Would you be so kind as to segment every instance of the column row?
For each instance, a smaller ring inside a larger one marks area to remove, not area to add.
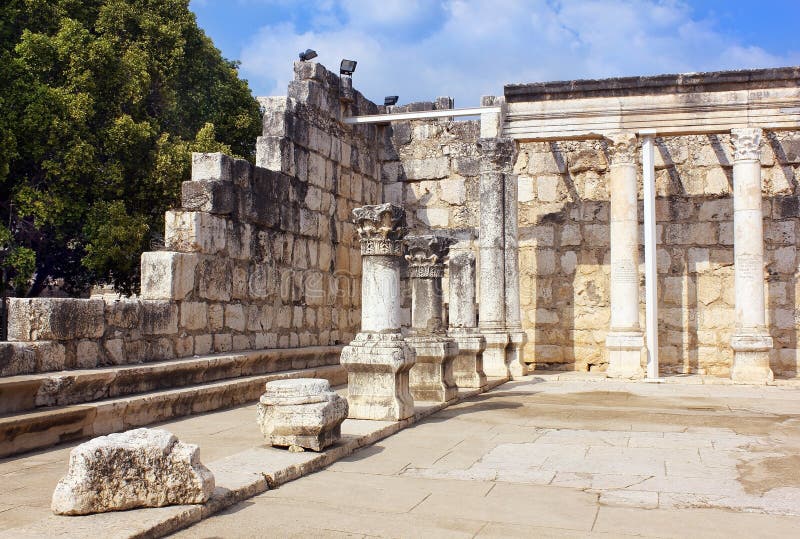
[[[762,383],[772,380],[773,374],[769,365],[769,355],[773,342],[766,327],[764,287],[764,249],[760,158],[761,128],[740,128],[731,130],[731,138],[734,148],[733,182],[734,222],[735,326],[731,342],[735,357],[731,377],[738,382]],[[637,145],[636,135],[630,131],[607,137],[610,163],[611,319],[610,331],[606,341],[609,356],[608,377],[639,378],[643,376],[644,339],[639,320],[638,228]]]

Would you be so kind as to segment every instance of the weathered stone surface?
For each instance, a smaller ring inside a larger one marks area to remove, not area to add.
[[[226,220],[206,212],[194,211],[168,211],[165,215],[165,242],[168,249],[186,253],[196,252],[206,254],[217,254],[224,251],[226,244],[226,235],[227,227]]]
[[[444,178],[449,175],[449,158],[445,157],[438,157],[436,158],[409,160],[403,163],[405,175],[408,180],[427,180]]]
[[[179,300],[184,298],[194,289],[195,281],[195,271],[198,259],[197,255],[191,254],[167,251],[143,252],[141,259],[141,299],[156,299]]]
[[[214,181],[231,182],[233,178],[234,166],[235,159],[219,152],[213,153],[202,153],[194,152],[192,155],[192,181]]]
[[[276,446],[305,448],[320,451],[339,440],[341,433],[341,424],[348,415],[348,402],[331,390],[328,380],[322,379],[298,378],[287,380],[280,380],[266,383],[266,392],[261,396],[257,409],[257,422],[268,443]]]
[[[342,351],[340,362],[348,373],[348,390],[349,418],[396,421],[408,418],[414,414],[414,401],[409,389],[409,371],[415,363],[414,352],[399,333],[359,333]]]
[[[234,208],[234,199],[233,186],[232,182],[214,181],[186,181],[182,183],[181,198],[182,207],[186,210],[208,212],[214,214],[230,214]]]
[[[98,437],[71,450],[68,474],[57,484],[52,501],[52,509],[55,514],[80,515],[145,507],[206,503],[214,490],[214,475],[199,461],[199,446],[180,442],[169,432],[158,429],[136,429],[127,432]]]
[[[105,326],[104,315],[104,301],[93,299],[49,298],[9,298],[8,341],[65,340],[84,338],[98,338],[103,335]]]

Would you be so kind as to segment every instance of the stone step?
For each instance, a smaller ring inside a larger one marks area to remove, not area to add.
[[[43,407],[71,405],[159,390],[186,386],[245,376],[251,376],[295,369],[305,369],[338,364],[342,346],[317,346],[291,349],[275,349],[219,354],[140,364],[81,370],[75,370],[16,376],[0,378],[0,415],[28,411]]]
[[[346,383],[346,371],[339,365],[325,365],[317,367],[232,378],[218,381],[167,389],[73,405],[49,407],[0,417],[0,457],[5,457],[70,441],[97,436],[152,424],[172,418],[212,411],[239,405],[257,400],[264,390],[265,382],[289,378],[326,378],[333,386]]]

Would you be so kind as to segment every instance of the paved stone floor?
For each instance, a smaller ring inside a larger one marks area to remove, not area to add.
[[[797,537],[800,529],[800,391],[796,388],[602,382],[583,377],[532,376],[450,408],[318,472],[251,499],[175,535],[184,538],[231,537],[551,537]]]

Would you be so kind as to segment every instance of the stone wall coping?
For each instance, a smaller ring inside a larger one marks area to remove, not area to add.
[[[504,86],[505,97],[509,103],[573,99],[593,97],[609,97],[739,90],[769,87],[800,87],[800,66],[776,68],[671,74],[648,76],[618,77],[603,79],[588,79],[515,84],[508,84]]]

